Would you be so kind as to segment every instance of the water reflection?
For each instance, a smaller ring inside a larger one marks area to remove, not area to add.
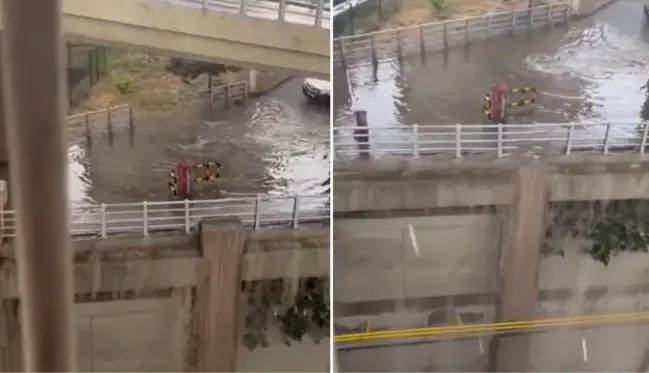
[[[73,206],[91,203],[94,202],[90,196],[91,182],[88,166],[88,161],[86,157],[86,149],[78,145],[73,145],[68,148],[68,192],[70,203]]]
[[[89,147],[80,145],[73,148],[77,158],[87,158],[86,171],[75,171],[74,175],[83,174],[87,179],[81,185],[92,184],[82,190],[94,200],[108,203],[137,202],[144,200],[164,200],[168,198],[169,171],[179,162],[187,160],[194,164],[218,161],[224,166],[219,182],[196,185],[194,198],[217,198],[230,195],[279,194],[315,194],[327,190],[321,185],[328,177],[329,110],[307,104],[301,92],[301,80],[293,79],[268,96],[226,109],[222,104],[182,105],[177,112],[154,116],[137,115],[134,134],[127,130],[115,132],[113,136],[96,133]],[[75,186],[74,199],[82,193]],[[71,169],[77,170],[78,166],[74,165]]]
[[[493,83],[504,82],[511,87],[533,86],[539,90],[537,109],[510,119],[510,123],[529,123],[583,121],[616,121],[613,135],[626,137],[637,129],[645,102],[645,94],[640,88],[647,80],[649,30],[642,14],[642,4],[623,1],[615,3],[594,17],[543,32],[518,35],[514,38],[503,38],[477,43],[467,48],[431,54],[424,59],[414,58],[404,60],[401,65],[396,61],[381,63],[375,72],[372,66],[357,67],[346,73],[336,71],[336,83],[345,85],[351,93],[346,98],[336,100],[336,126],[354,126],[352,112],[358,109],[368,110],[369,127],[391,127],[395,132],[385,132],[382,136],[410,138],[412,124],[427,125],[463,123],[468,124],[487,123],[481,112],[482,97]],[[586,136],[604,136],[604,127],[585,126],[581,130]],[[353,146],[353,137],[339,141]]]

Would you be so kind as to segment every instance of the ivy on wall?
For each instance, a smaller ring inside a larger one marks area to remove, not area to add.
[[[328,278],[306,278],[293,281],[284,280],[258,281],[246,283],[244,287],[247,297],[248,310],[245,316],[245,329],[243,337],[243,344],[250,349],[269,346],[268,335],[272,328],[276,328],[284,343],[289,345],[294,341],[302,341],[307,335],[317,342],[329,334],[329,320],[330,310]]]
[[[642,252],[647,253],[649,248],[649,200],[613,200],[608,201],[573,202],[557,203],[551,203],[548,228],[546,232],[546,244],[545,251],[546,255],[558,254],[563,256],[564,250],[559,245],[567,236],[582,241],[581,249],[595,260],[600,262],[607,266],[613,257],[622,252]]]

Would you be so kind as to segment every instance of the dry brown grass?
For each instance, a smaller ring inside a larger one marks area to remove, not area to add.
[[[477,16],[488,13],[509,11],[524,8],[528,6],[528,0],[512,0],[506,2],[502,0],[447,0],[450,9],[448,13],[450,19],[454,19]],[[394,15],[386,22],[382,28],[385,29],[418,25],[424,23],[438,21],[440,20],[433,10],[429,0],[406,0],[402,10]],[[559,2],[557,0],[545,1],[551,3]]]
[[[202,76],[188,84],[165,70],[169,58],[140,53],[127,52],[115,53],[109,57],[108,68],[109,74],[98,82],[92,89],[87,99],[82,102],[79,106],[73,109],[73,113],[96,110],[122,104],[130,104],[136,111],[148,114],[171,114],[180,112],[195,103],[177,99],[185,93],[207,88],[207,76]],[[267,72],[259,72],[257,78],[258,90],[263,91],[285,79],[287,75]],[[242,70],[235,73],[228,74],[231,82],[247,80],[248,70]],[[119,91],[116,86],[117,82],[127,80],[132,92],[124,94]],[[215,79],[214,84],[222,84],[227,82],[228,76],[224,76],[219,79]]]

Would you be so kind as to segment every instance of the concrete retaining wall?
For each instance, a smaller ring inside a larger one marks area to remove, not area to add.
[[[368,308],[374,302],[389,301],[399,304],[400,299],[428,298],[429,304],[439,304],[445,298],[452,303],[455,296],[457,303],[481,305],[491,302],[489,294],[494,292],[501,226],[501,219],[492,214],[476,215],[456,215],[379,219],[338,219],[334,229],[334,259],[336,304],[366,302]],[[539,286],[542,298],[553,299],[553,304],[573,301],[582,308],[587,293],[598,292],[610,296],[622,294],[649,292],[649,254],[639,253],[625,253],[615,257],[607,267],[579,251],[579,240],[566,240],[561,244],[566,256],[551,256],[542,259]],[[414,249],[409,231],[409,224],[414,228],[418,250]]]
[[[228,334],[232,347],[241,345],[243,315],[247,312],[246,306],[236,304],[237,299],[245,299],[240,293],[240,279],[249,280],[327,276],[329,272],[329,229],[325,227],[311,227],[257,231],[244,230],[238,222],[227,222],[227,229],[203,230],[203,237],[162,234],[146,238],[124,237],[74,242],[75,260],[75,291],[77,295],[77,321],[79,344],[78,356],[80,369],[87,371],[228,371],[236,369],[248,371],[327,371],[328,349],[310,342],[298,343],[292,347],[285,346],[279,338],[275,338],[270,346],[249,351],[243,346],[229,350],[219,346]],[[0,303],[17,307],[0,307],[0,371],[21,371],[19,306],[14,251],[11,240],[1,250],[4,260],[0,268]],[[230,249],[238,253],[241,266],[232,265],[232,257],[217,267],[220,257],[213,253]],[[222,370],[208,356],[220,356],[219,363],[227,360],[232,369]],[[226,313],[223,307],[216,309],[213,304],[224,306],[231,303]],[[218,228],[224,222],[211,222]],[[227,283],[226,274],[235,279]],[[295,354],[305,359],[290,359]],[[244,240],[232,238],[233,232]],[[224,329],[229,333],[213,334]],[[210,241],[205,235],[213,235]],[[229,285],[227,289],[218,288]]]

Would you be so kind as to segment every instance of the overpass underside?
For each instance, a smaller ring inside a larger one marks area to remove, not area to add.
[[[325,28],[251,17],[242,15],[173,4],[161,1],[123,0],[106,1],[98,0],[63,0],[62,5],[62,30],[69,40],[140,50],[146,52],[208,62],[222,63],[260,70],[273,70],[329,78],[329,30]]]
[[[565,290],[564,280],[575,274],[584,261],[591,272],[605,272],[603,266],[582,253],[575,253],[564,260],[543,260],[545,236],[548,225],[547,213],[550,202],[567,202],[601,200],[649,199],[649,158],[641,155],[577,155],[547,159],[543,162],[497,161],[445,161],[424,159],[407,161],[337,162],[333,197],[337,221],[335,240],[349,240],[341,245],[333,244],[338,253],[359,245],[355,237],[373,237],[378,241],[387,242],[392,239],[395,247],[403,247],[402,254],[388,253],[377,243],[361,254],[348,254],[344,260],[334,255],[337,277],[347,288],[358,287],[358,292],[347,291],[350,310],[353,305],[354,294],[374,292],[377,302],[362,301],[366,307],[371,303],[378,305],[379,291],[369,289],[373,285],[365,280],[366,290],[356,285],[352,272],[373,255],[382,255],[392,260],[375,260],[376,266],[384,268],[381,278],[389,278],[387,262],[402,262],[403,269],[395,269],[396,285],[389,285],[387,280],[375,279],[373,287],[380,286],[382,294],[392,291],[393,299],[416,297],[431,297],[431,287],[446,285],[447,295],[455,302],[469,292],[488,294],[495,307],[494,321],[516,321],[533,320],[539,317],[541,291]],[[529,367],[530,335],[518,335],[505,338],[493,337],[490,348],[489,371],[527,371]],[[411,253],[413,244],[407,244],[407,227],[411,222],[415,227],[418,242],[417,254]],[[628,268],[629,259],[646,269],[646,258],[622,258]],[[456,219],[463,214],[468,227],[461,232]],[[389,237],[388,228],[391,222],[402,230]],[[455,245],[462,241],[472,241],[471,250]],[[424,216],[436,216],[437,223],[423,223]],[[346,270],[338,264],[345,261],[357,263]],[[486,219],[491,222],[477,229],[475,223]],[[355,276],[362,283],[362,274]],[[479,210],[488,212],[477,216]],[[404,255],[404,260],[394,256]]]

